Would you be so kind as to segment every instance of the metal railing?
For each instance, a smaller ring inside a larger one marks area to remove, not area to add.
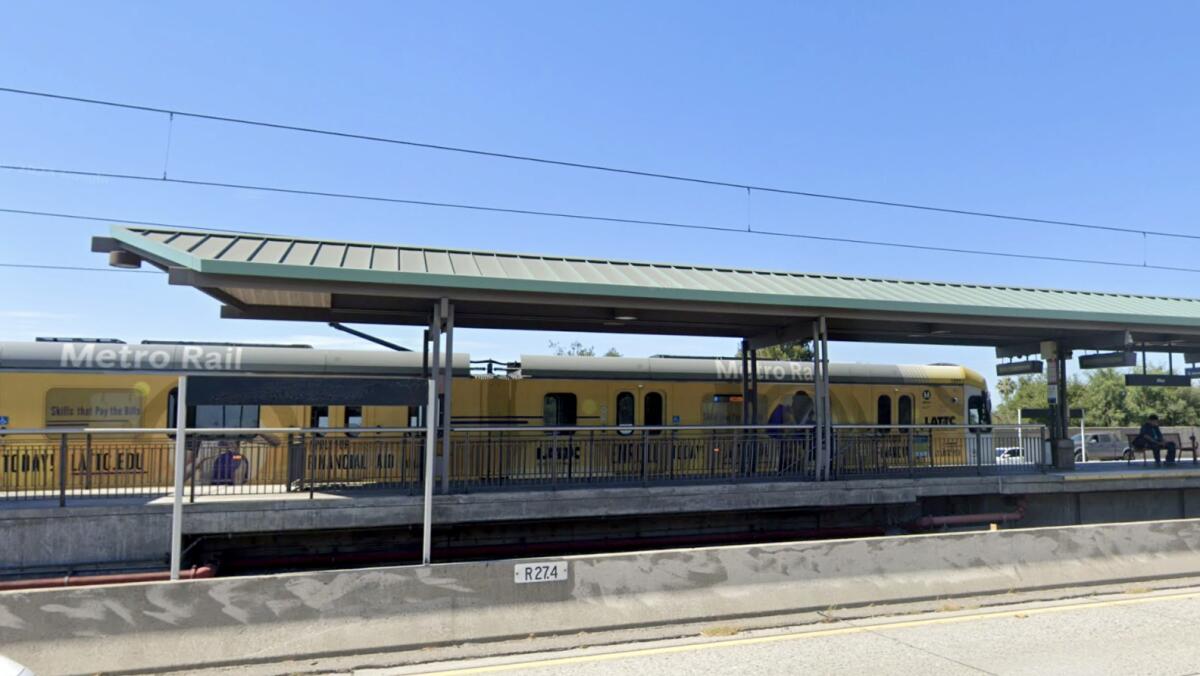
[[[453,432],[450,484],[462,490],[529,485],[671,483],[694,481],[783,480],[814,480],[816,473],[813,425],[769,426],[547,427],[460,427]],[[1048,462],[1043,425],[992,425],[984,427],[960,425],[835,425],[831,440],[832,477],[845,479],[870,477],[1038,471]]]
[[[193,502],[197,496],[283,493],[373,486],[414,491],[420,489],[425,432],[408,428],[369,428],[307,429],[283,428],[226,429],[205,428],[187,431],[183,477],[185,495]],[[175,431],[161,428],[115,429],[51,428],[27,430],[0,430],[0,500],[56,500],[63,505],[68,498],[149,497],[173,494]]]
[[[812,481],[817,476],[813,425],[739,426],[458,427],[450,433],[450,491],[519,488],[747,481]],[[183,473],[185,494],[192,502],[199,496],[290,493],[377,488],[419,493],[424,470],[425,430],[413,428],[281,428],[217,429],[188,429]],[[58,500],[128,496],[161,496],[173,493],[175,430],[53,428],[32,430],[0,430],[0,500]],[[898,426],[836,425],[831,440],[831,475],[834,479],[1037,471],[1046,464],[1044,427],[1036,425],[948,426]],[[434,461],[439,483],[445,467],[440,456]]]
[[[747,477],[805,480],[814,479],[813,426],[698,426],[642,427],[597,426],[593,427],[493,427],[461,428],[452,433],[451,484],[465,489],[512,486],[576,484],[605,484],[734,480]]]
[[[934,474],[982,474],[1039,470],[1050,462],[1046,447],[1046,429],[1040,425],[940,426],[901,425],[890,426],[841,425],[834,428],[833,441],[833,473],[835,477],[906,475],[923,476]]]

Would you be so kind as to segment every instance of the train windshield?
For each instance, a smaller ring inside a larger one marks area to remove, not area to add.
[[[991,421],[991,415],[989,403],[987,397],[982,395],[973,395],[968,398],[967,409],[969,424],[989,424]]]

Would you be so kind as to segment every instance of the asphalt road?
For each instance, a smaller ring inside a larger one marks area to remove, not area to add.
[[[516,673],[542,675],[621,675],[720,673],[777,674],[839,674],[854,673],[921,674],[1200,674],[1200,589],[1143,593],[1134,588],[1132,593],[1064,603],[1031,603],[978,610],[957,610],[950,604],[937,613],[850,621],[832,619],[822,624],[716,637],[605,646],[601,648],[380,669],[354,670],[355,676],[395,676],[420,673],[455,674]],[[711,627],[709,634],[734,633],[737,627]]]

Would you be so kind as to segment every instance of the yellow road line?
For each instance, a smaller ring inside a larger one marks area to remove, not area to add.
[[[425,674],[441,676],[493,673],[556,666],[608,661],[637,657],[690,652],[703,650],[764,644],[795,640],[845,635],[878,631],[953,624],[984,620],[1024,617],[1106,607],[1143,604],[1200,597],[1200,591],[1193,591],[1133,598],[1068,604],[1028,609],[985,612],[954,616],[845,627],[715,641],[548,659],[429,672]]]

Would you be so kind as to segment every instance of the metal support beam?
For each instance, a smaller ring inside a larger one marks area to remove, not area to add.
[[[399,345],[378,337],[349,327],[337,322],[328,322],[328,325],[332,328],[363,339],[376,344],[396,351],[407,352],[411,352],[410,348]]]
[[[819,336],[821,344],[821,355],[822,365],[821,372],[823,383],[822,390],[824,398],[823,407],[825,432],[823,436],[825,441],[825,458],[824,469],[826,479],[832,479],[833,456],[836,446],[836,440],[833,433],[833,420],[831,390],[829,350],[828,343],[828,329],[826,319],[823,315],[818,320]]]
[[[184,484],[184,470],[186,462],[187,402],[188,375],[181,375],[178,380],[176,403],[176,414],[173,493],[171,528],[170,572],[170,580],[179,580],[181,568],[182,546],[182,515]]]
[[[1056,411],[1056,423],[1060,434],[1058,438],[1067,439],[1071,436],[1071,430],[1069,418],[1070,404],[1068,397],[1067,363],[1071,356],[1070,351],[1063,349],[1060,345],[1059,352],[1059,357],[1057,361],[1058,375],[1057,381],[1058,393],[1058,407]]]
[[[442,368],[443,384],[443,399],[440,407],[442,423],[442,455],[443,461],[442,484],[442,493],[447,495],[450,491],[451,458],[452,397],[453,369],[454,306],[444,297],[440,302],[440,308],[445,330],[445,354]]]
[[[756,425],[760,424],[759,415],[758,386],[758,366],[757,349],[751,348],[750,353],[750,392],[751,424]]]
[[[434,475],[434,468],[436,461],[437,437],[439,412],[438,411],[438,370],[440,362],[441,311],[440,304],[435,304],[432,311],[428,336],[428,347],[431,358],[428,385],[429,389],[425,413],[426,429],[423,520],[422,557],[422,565],[429,565],[431,561],[432,533],[432,514]]]
[[[740,351],[741,369],[742,413],[742,425],[747,424],[750,418],[749,363],[749,342],[743,338]]]
[[[437,410],[437,393],[436,380],[431,377],[428,381],[428,393],[426,415],[426,438],[424,484],[423,519],[422,550],[422,564],[428,566],[431,562],[432,530],[432,511],[434,474],[433,469],[436,450],[436,435],[435,416],[433,412]]]
[[[826,357],[827,343],[825,339],[825,326],[822,318],[813,322],[813,336],[812,349],[813,353],[814,413],[815,477],[818,481],[831,479],[831,459],[832,429],[830,425],[830,410],[828,368],[828,361]]]

